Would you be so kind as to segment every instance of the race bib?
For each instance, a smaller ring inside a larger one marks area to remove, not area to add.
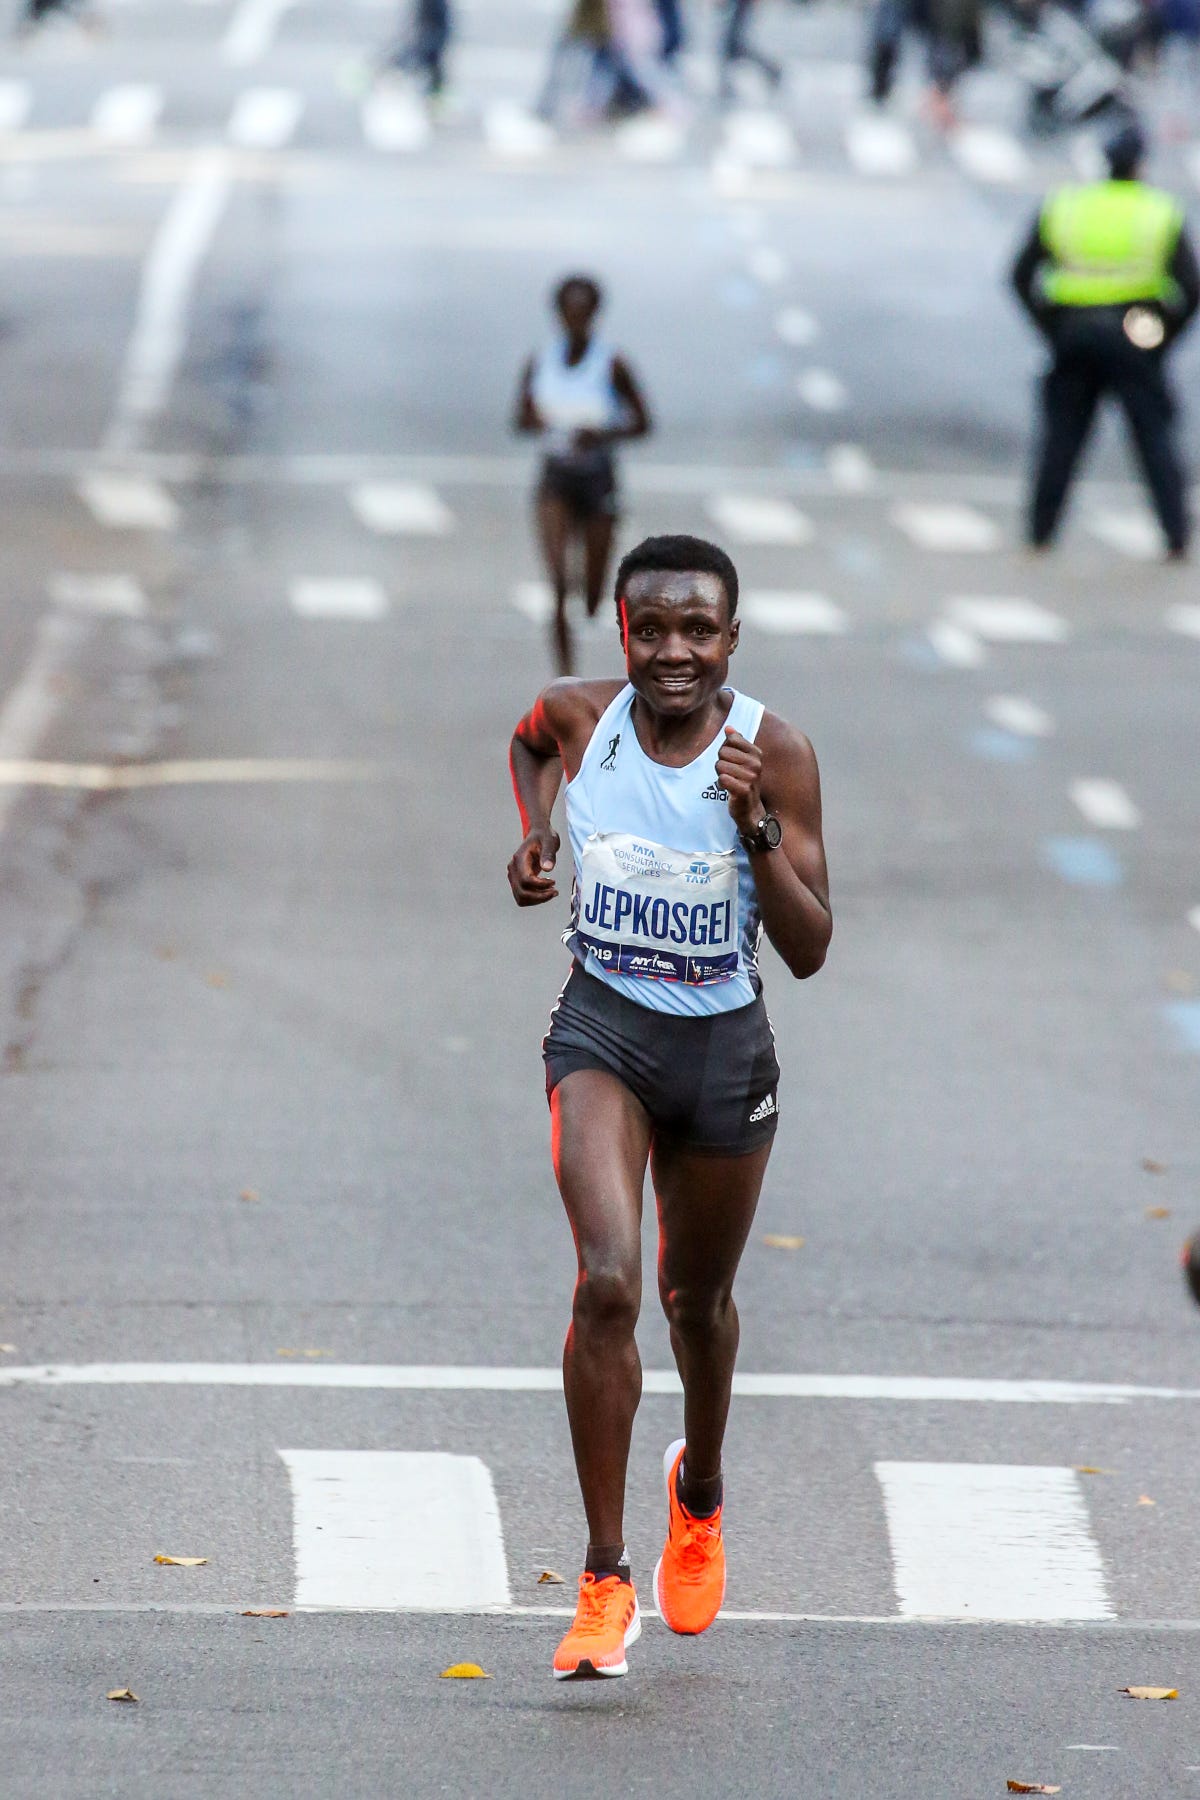
[[[585,840],[580,870],[576,938],[590,965],[615,974],[703,985],[730,980],[738,968],[738,872],[736,851],[697,854],[674,850],[625,833],[597,833]]]

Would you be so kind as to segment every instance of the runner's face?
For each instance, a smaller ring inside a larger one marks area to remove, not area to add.
[[[622,631],[629,679],[639,696],[656,714],[683,717],[701,710],[726,683],[729,659],[738,641],[739,621],[731,621],[723,582],[714,573],[641,571],[631,577],[621,603]]]
[[[590,335],[598,307],[589,289],[580,284],[568,286],[563,295],[559,304],[560,317],[569,336],[576,341],[586,340]]]

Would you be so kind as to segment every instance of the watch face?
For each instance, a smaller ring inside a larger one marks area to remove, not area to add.
[[[778,819],[773,816],[768,815],[763,822],[761,829],[761,836],[764,843],[771,849],[778,848],[782,840],[782,828]]]

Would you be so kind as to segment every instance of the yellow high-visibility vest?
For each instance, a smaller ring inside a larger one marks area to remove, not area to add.
[[[1042,292],[1049,303],[1080,308],[1169,299],[1176,287],[1168,272],[1183,222],[1183,210],[1170,195],[1136,181],[1109,181],[1060,189],[1047,200],[1041,217],[1041,238],[1054,263],[1042,274]]]

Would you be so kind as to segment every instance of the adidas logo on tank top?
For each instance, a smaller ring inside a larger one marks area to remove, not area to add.
[[[703,789],[700,798],[705,799],[727,802],[729,797],[728,791],[722,788],[715,780]]]

